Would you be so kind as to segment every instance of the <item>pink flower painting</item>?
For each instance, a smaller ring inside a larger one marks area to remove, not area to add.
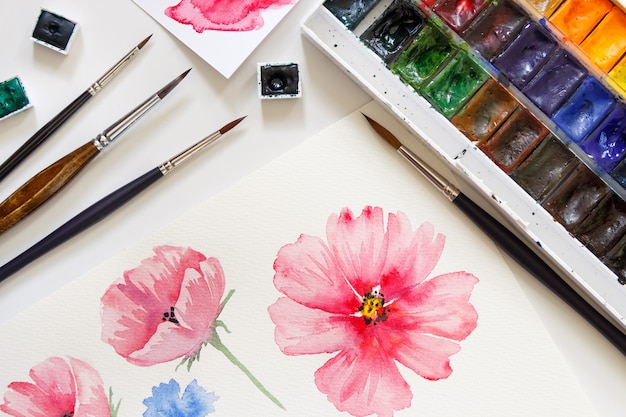
[[[117,353],[133,364],[141,366],[150,366],[179,359],[181,365],[187,362],[187,370],[198,359],[203,346],[209,344],[226,356],[228,360],[241,370],[260,391],[279,407],[284,407],[252,374],[221,341],[217,328],[227,326],[217,318],[233,293],[232,289],[222,301],[225,288],[225,276],[219,260],[189,248],[169,246],[154,247],[155,255],[142,261],[139,266],[124,273],[122,278],[112,284],[102,297],[102,340],[112,346]]]
[[[274,285],[285,296],[278,299],[268,310],[275,325],[275,340],[282,352],[288,355],[335,354],[314,375],[315,384],[339,410],[358,417],[373,415],[391,417],[395,411],[410,407],[412,399],[411,389],[399,371],[398,363],[429,381],[437,380],[451,376],[450,357],[460,351],[459,342],[467,338],[476,327],[478,316],[469,299],[478,278],[467,272],[452,272],[430,277],[444,250],[445,236],[435,233],[432,225],[426,222],[414,231],[407,217],[403,212],[388,215],[386,228],[382,208],[365,207],[357,218],[348,208],[330,216],[326,229],[327,241],[310,235],[301,235],[295,243],[286,245],[279,250],[274,265]]]
[[[182,24],[187,24],[192,26],[196,32],[201,33],[208,30],[227,31],[249,31],[261,28],[265,24],[261,13],[267,10],[292,4],[297,0],[183,0],[179,3],[165,10],[166,15]]]
[[[76,417],[108,417],[110,413],[109,403],[103,387],[103,382],[97,371],[88,364],[80,360],[73,358],[65,359],[57,357],[51,357],[33,367],[30,371],[29,375],[33,382],[13,382],[9,384],[3,403],[0,407],[0,411],[15,417],[71,416]]]
[[[192,249],[167,246],[155,247],[155,256],[143,260],[140,266],[125,272],[122,278],[110,286],[102,298],[102,340],[112,346],[119,355],[136,365],[149,366],[182,358],[193,360],[204,344],[210,342],[215,330],[215,322],[220,310],[220,302],[224,293],[225,283],[224,274],[218,259],[209,258]]]

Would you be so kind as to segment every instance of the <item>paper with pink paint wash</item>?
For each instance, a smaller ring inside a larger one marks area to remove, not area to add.
[[[595,414],[498,251],[466,218],[380,139],[361,115],[362,111],[386,125],[417,152],[412,136],[376,103],[371,103],[187,214],[134,247],[129,248],[0,328],[0,416],[64,415],[129,417],[280,416],[290,417],[541,416],[591,417]]]
[[[253,51],[294,6],[299,0],[132,0],[152,17],[225,77],[229,78]]]

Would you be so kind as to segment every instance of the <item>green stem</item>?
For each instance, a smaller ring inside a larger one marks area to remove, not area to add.
[[[275,404],[282,409],[285,410],[285,408],[276,397],[273,396],[261,383],[229,350],[221,341],[216,331],[213,338],[210,343],[214,347],[219,351],[223,353],[229,360],[232,363],[240,369],[261,392],[269,399]]]
[[[121,398],[118,402],[117,405],[114,405],[113,400],[113,391],[111,386],[109,389],[109,396],[108,396],[110,412],[110,417],[117,417],[121,403]]]
[[[232,296],[234,294],[235,290],[233,289],[231,289],[228,293],[224,299],[220,304],[220,305],[217,316],[218,318],[221,313],[226,304]]]

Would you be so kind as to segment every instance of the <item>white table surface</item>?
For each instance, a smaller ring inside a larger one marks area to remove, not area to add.
[[[0,283],[0,322],[8,319],[170,221],[368,102],[371,98],[300,34],[300,23],[321,1],[302,0],[229,79],[223,77],[129,0],[49,0],[12,2],[0,0],[0,40],[0,81],[20,75],[34,107],[0,122],[0,160],[5,161],[27,138],[96,80],[102,73],[149,33],[154,36],[132,64],[0,184],[0,200],[4,198],[31,176],[66,153],[84,143],[185,70],[194,69],[174,91],[107,151],[107,157],[98,158],[71,184],[43,208],[0,237],[0,264],[4,264],[87,206],[235,118],[248,114],[248,118],[227,136],[224,140],[152,187],[105,220]],[[511,267],[600,417],[626,416],[626,358],[581,318],[512,261]],[[256,62],[286,62],[297,62],[301,69],[303,97],[289,100],[258,100],[256,78]],[[35,44],[29,37],[41,7],[78,21],[78,31],[67,56]]]

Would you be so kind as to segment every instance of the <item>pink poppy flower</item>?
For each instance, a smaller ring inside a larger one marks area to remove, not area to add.
[[[26,382],[13,382],[9,384],[8,389],[4,397],[4,402],[0,407],[1,411],[15,417],[35,417],[58,416],[89,417],[108,417],[110,413],[109,403],[103,387],[102,379],[96,370],[83,361],[73,358],[64,359],[57,357],[51,357],[33,367],[29,374],[34,383]]]
[[[381,417],[391,417],[393,412],[410,406],[412,398],[410,387],[399,372],[398,363],[429,380],[447,378],[452,372],[449,357],[460,350],[459,341],[464,340],[476,327],[478,315],[475,309],[468,301],[477,278],[466,272],[452,272],[429,278],[443,251],[445,236],[435,233],[432,224],[424,223],[414,232],[406,215],[400,212],[388,215],[386,231],[382,208],[366,207],[357,218],[346,208],[339,215],[331,214],[326,227],[327,243],[318,237],[301,235],[295,243],[286,245],[279,250],[274,266],[274,284],[285,296],[278,299],[268,310],[275,325],[275,340],[282,352],[288,355],[337,353],[315,372],[315,384],[338,409],[359,417],[375,414]]]
[[[276,8],[295,3],[296,0],[182,0],[178,5],[166,8],[165,14],[180,23],[192,25],[196,32],[201,33],[207,30],[234,31],[249,31],[261,28],[265,23],[260,13],[271,8]]]
[[[110,286],[102,298],[102,340],[112,346],[119,355],[136,365],[149,366],[181,358],[193,361],[203,345],[211,341],[215,333],[215,321],[220,311],[220,301],[224,293],[225,283],[224,273],[217,258],[209,258],[192,249],[167,246],[154,248],[155,256],[142,261],[140,266],[124,273],[122,278]]]

